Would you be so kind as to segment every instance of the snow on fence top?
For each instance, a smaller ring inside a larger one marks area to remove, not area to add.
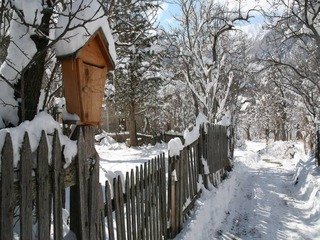
[[[71,3],[63,13],[59,15],[57,26],[55,33],[55,37],[58,38],[63,34],[62,38],[55,44],[56,55],[61,57],[75,53],[87,43],[93,33],[94,34],[100,27],[105,36],[108,43],[109,51],[110,55],[115,63],[116,55],[115,46],[111,30],[109,26],[108,19],[105,14],[101,5],[98,1],[92,0],[76,0],[78,1]],[[67,31],[64,35],[64,33],[67,29]]]
[[[76,141],[70,140],[67,136],[63,135],[60,127],[59,123],[54,120],[51,115],[45,112],[41,112],[31,121],[25,121],[18,126],[13,128],[8,128],[0,130],[0,152],[3,147],[6,134],[10,133],[12,140],[13,145],[14,161],[14,167],[17,167],[20,160],[20,149],[22,145],[25,133],[28,132],[32,152],[35,152],[39,144],[40,139],[42,130],[46,132],[47,136],[47,140],[49,149],[49,159],[51,162],[51,155],[53,135],[54,131],[58,130],[60,140],[61,144],[64,148],[63,152],[65,159],[66,163],[64,167],[66,167],[71,163],[72,159],[76,156],[77,152],[77,148]]]
[[[207,118],[206,117],[203,113],[199,113],[199,114],[196,120],[196,126],[193,126],[192,130],[190,130],[186,129],[184,133],[185,144],[183,145],[187,146],[189,145],[198,139],[200,135],[199,128],[200,130],[200,125],[201,125],[207,122]]]
[[[170,157],[177,156],[181,155],[180,154],[180,151],[183,150],[183,145],[180,138],[179,137],[175,137],[175,138],[170,140],[168,144],[168,148],[169,154]]]
[[[170,157],[177,156],[181,155],[180,154],[180,151],[183,150],[184,146],[188,146],[189,145],[198,139],[200,135],[200,126],[203,124],[206,126],[204,123],[207,123],[208,122],[206,117],[203,113],[199,113],[199,114],[196,120],[196,125],[192,127],[192,129],[191,130],[187,129],[184,132],[184,137],[185,141],[184,145],[182,144],[181,139],[177,137],[173,139],[170,140],[168,144],[168,149]]]

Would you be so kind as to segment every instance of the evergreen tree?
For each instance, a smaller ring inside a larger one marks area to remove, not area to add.
[[[156,16],[159,6],[159,1],[155,0],[124,0],[111,3],[109,7],[112,25],[116,39],[116,45],[118,58],[115,74],[115,80],[116,92],[115,99],[118,111],[129,113],[130,146],[137,146],[136,127],[136,117],[138,113],[144,113],[143,105],[148,102],[150,98],[157,93],[158,88],[161,84],[161,76],[158,74],[161,67],[161,48],[159,48],[157,43],[158,37],[155,27]]]

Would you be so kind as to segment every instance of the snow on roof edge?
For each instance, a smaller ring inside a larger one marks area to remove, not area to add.
[[[110,56],[114,63],[116,62],[116,54],[114,41],[107,17],[105,14],[98,1],[90,0],[78,0],[70,6],[58,17],[57,27],[55,31],[55,39],[59,38],[63,34],[63,38],[57,41],[57,42],[54,46],[56,53],[57,57],[66,56],[70,55],[76,52],[82,48],[101,27],[101,29],[106,40]],[[67,26],[74,29],[68,31],[64,34]],[[70,23],[69,15],[75,14]],[[82,25],[84,21],[88,21],[83,27]]]
[[[88,39],[85,44],[73,52],[65,55],[57,55],[57,58],[60,60],[71,59],[76,57],[79,52],[80,51],[85,47],[86,47],[88,43],[92,40],[93,37],[95,37],[96,33],[99,32],[101,33],[102,37],[104,40],[106,44],[107,49],[109,49],[108,55],[109,55],[111,62],[114,68],[115,64],[115,59],[110,52],[108,39],[107,38],[102,28],[100,26]]]

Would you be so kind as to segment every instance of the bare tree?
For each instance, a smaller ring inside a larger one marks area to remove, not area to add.
[[[264,51],[257,56],[263,66],[262,70],[273,75],[273,82],[279,90],[280,97],[284,91],[289,90],[295,94],[302,100],[310,118],[308,116],[308,121],[303,121],[296,125],[300,126],[307,123],[304,139],[310,139],[314,128],[314,123],[319,117],[320,112],[319,103],[319,93],[320,87],[319,83],[320,71],[318,64],[320,57],[320,45],[319,18],[320,6],[318,1],[308,0],[294,0],[286,1],[282,0],[272,1],[272,11],[264,13],[267,19],[267,27],[269,30],[263,41]],[[282,124],[286,117],[284,113],[282,116],[278,116],[278,125]]]
[[[175,46],[178,50],[175,67],[179,66],[177,73],[177,77],[187,83],[191,89],[196,111],[194,115],[198,115],[199,111],[203,112],[211,122],[219,121],[223,116],[233,83],[234,79],[234,74],[231,61],[227,63],[229,57],[232,53],[232,49],[231,45],[227,46],[226,42],[231,43],[230,38],[230,33],[234,31],[236,22],[239,21],[247,21],[250,17],[250,11],[244,14],[240,11],[240,7],[235,9],[230,9],[226,3],[224,6],[213,0],[208,1],[198,0],[185,1],[181,0],[176,0],[174,4],[178,5],[181,11],[181,15],[175,17],[176,23],[168,33],[168,38],[172,46]]]
[[[72,41],[72,36],[66,36],[68,32],[77,28],[86,28],[86,24],[90,22],[95,21],[104,16],[98,13],[101,9],[100,7],[90,19],[79,19],[77,13],[86,11],[94,1],[92,0],[78,0],[77,4],[72,2],[56,1],[46,0],[36,4],[31,1],[22,1],[20,5],[13,1],[1,1],[1,9],[0,16],[1,31],[5,31],[6,27],[10,24],[10,43],[8,47],[8,53],[4,61],[1,66],[0,75],[0,83],[2,90],[0,94],[0,127],[14,126],[25,120],[32,120],[37,113],[41,89],[46,90],[45,97],[47,102],[57,90],[62,87],[52,83],[57,81],[55,74],[59,72],[58,67],[55,63],[54,56],[53,47],[58,40],[68,41]],[[60,15],[64,16],[69,19],[60,35],[53,38],[51,33],[58,29],[57,20]],[[79,6],[76,10],[71,12],[72,6]],[[47,72],[48,66],[51,66]],[[12,15],[7,14],[12,12]]]
[[[266,43],[270,46],[271,51],[266,51],[263,56],[258,56],[259,59],[263,61],[265,65],[265,69],[272,68],[272,71],[277,71],[280,81],[277,83],[301,96],[309,113],[315,118],[319,118],[319,97],[320,83],[319,85],[320,70],[318,66],[318,62],[320,58],[320,41],[319,20],[320,6],[318,1],[308,0],[300,1],[296,0],[286,1],[279,0],[273,2],[273,11],[270,13],[265,13],[266,17],[270,19],[269,26],[270,31],[268,35]]]

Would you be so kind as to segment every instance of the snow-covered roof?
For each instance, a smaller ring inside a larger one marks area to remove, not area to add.
[[[77,0],[77,1],[69,5],[65,11],[61,14],[59,16],[55,33],[55,39],[59,38],[67,29],[67,31],[62,37],[55,45],[56,55],[59,57],[66,56],[72,54],[76,52],[80,49],[89,41],[91,37],[100,27],[108,43],[109,53],[115,63],[116,58],[116,54],[114,42],[111,30],[109,26],[108,19],[103,10],[99,2],[94,0]]]

